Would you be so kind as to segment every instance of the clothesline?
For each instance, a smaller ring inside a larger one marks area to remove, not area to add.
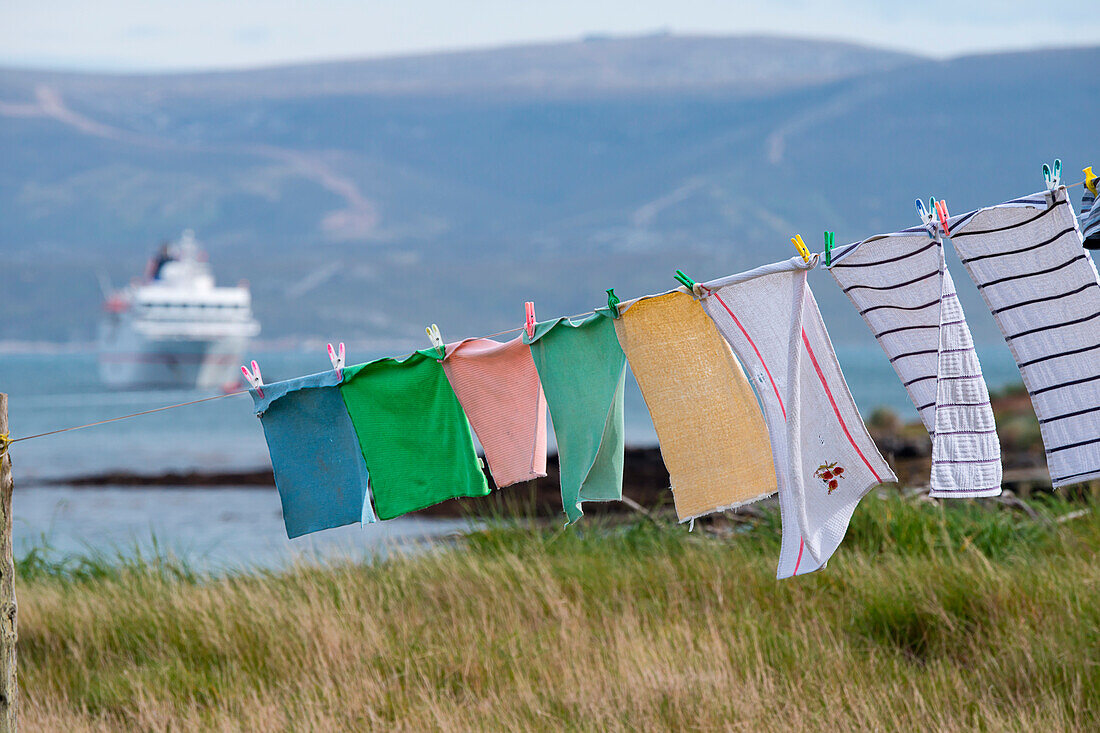
[[[248,394],[249,390],[238,391],[160,407],[119,416],[81,425],[71,426],[6,440],[7,445],[20,442],[111,423],[160,412],[212,401]],[[520,326],[476,338],[488,339],[521,331],[525,326]],[[591,316],[597,311],[591,310],[586,312],[566,317],[571,320]],[[1082,180],[1072,184],[1066,184],[1065,188],[1069,189],[1084,185],[1086,181]]]

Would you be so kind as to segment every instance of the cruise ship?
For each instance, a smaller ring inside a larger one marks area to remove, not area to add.
[[[250,292],[246,282],[234,287],[217,287],[211,269],[192,232],[187,229],[177,243],[164,246],[151,261],[144,277],[125,288],[108,294],[104,306],[106,313],[100,329],[99,367],[101,379],[107,386],[117,389],[166,388],[228,389],[239,384],[241,358],[250,340],[259,333],[260,328],[252,313]]]

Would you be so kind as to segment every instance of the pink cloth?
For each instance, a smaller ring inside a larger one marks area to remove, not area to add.
[[[498,488],[546,476],[547,442],[547,405],[529,346],[520,338],[504,343],[477,337],[448,345],[443,365],[448,379],[484,450],[491,474]]]

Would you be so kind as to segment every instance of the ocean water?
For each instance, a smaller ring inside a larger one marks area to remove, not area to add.
[[[16,545],[22,549],[45,541],[60,552],[149,550],[154,542],[195,562],[219,566],[237,562],[247,565],[274,566],[299,556],[364,556],[415,540],[453,531],[464,522],[408,518],[360,528],[348,527],[289,542],[283,530],[276,491],[262,488],[188,489],[146,488],[77,488],[64,485],[64,478],[115,471],[156,474],[169,471],[258,469],[270,466],[261,426],[253,414],[249,395],[240,395],[18,443],[11,447],[16,487],[14,506]],[[196,391],[111,392],[99,384],[94,353],[56,354],[0,354],[0,391],[8,392],[10,429],[15,438],[210,396]],[[854,398],[866,417],[876,405],[892,407],[907,421],[917,415],[882,351],[873,342],[857,348],[838,348],[838,356]],[[253,352],[268,382],[329,369],[325,352]],[[626,405],[627,442],[632,445],[655,445],[656,436],[637,385],[629,377]],[[1020,381],[1019,374],[1006,347],[999,345],[978,349],[990,388]],[[365,361],[381,354],[349,354],[349,362]],[[61,483],[56,486],[40,486],[44,479]]]

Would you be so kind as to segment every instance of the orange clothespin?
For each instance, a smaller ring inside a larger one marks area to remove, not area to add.
[[[948,226],[948,220],[949,216],[945,200],[941,200],[935,203],[935,209],[938,216],[945,236],[950,236],[950,232]]]
[[[535,316],[534,303],[529,301],[530,302],[525,302],[525,312],[526,316],[525,327],[526,332],[529,339],[533,339],[535,330]]]

